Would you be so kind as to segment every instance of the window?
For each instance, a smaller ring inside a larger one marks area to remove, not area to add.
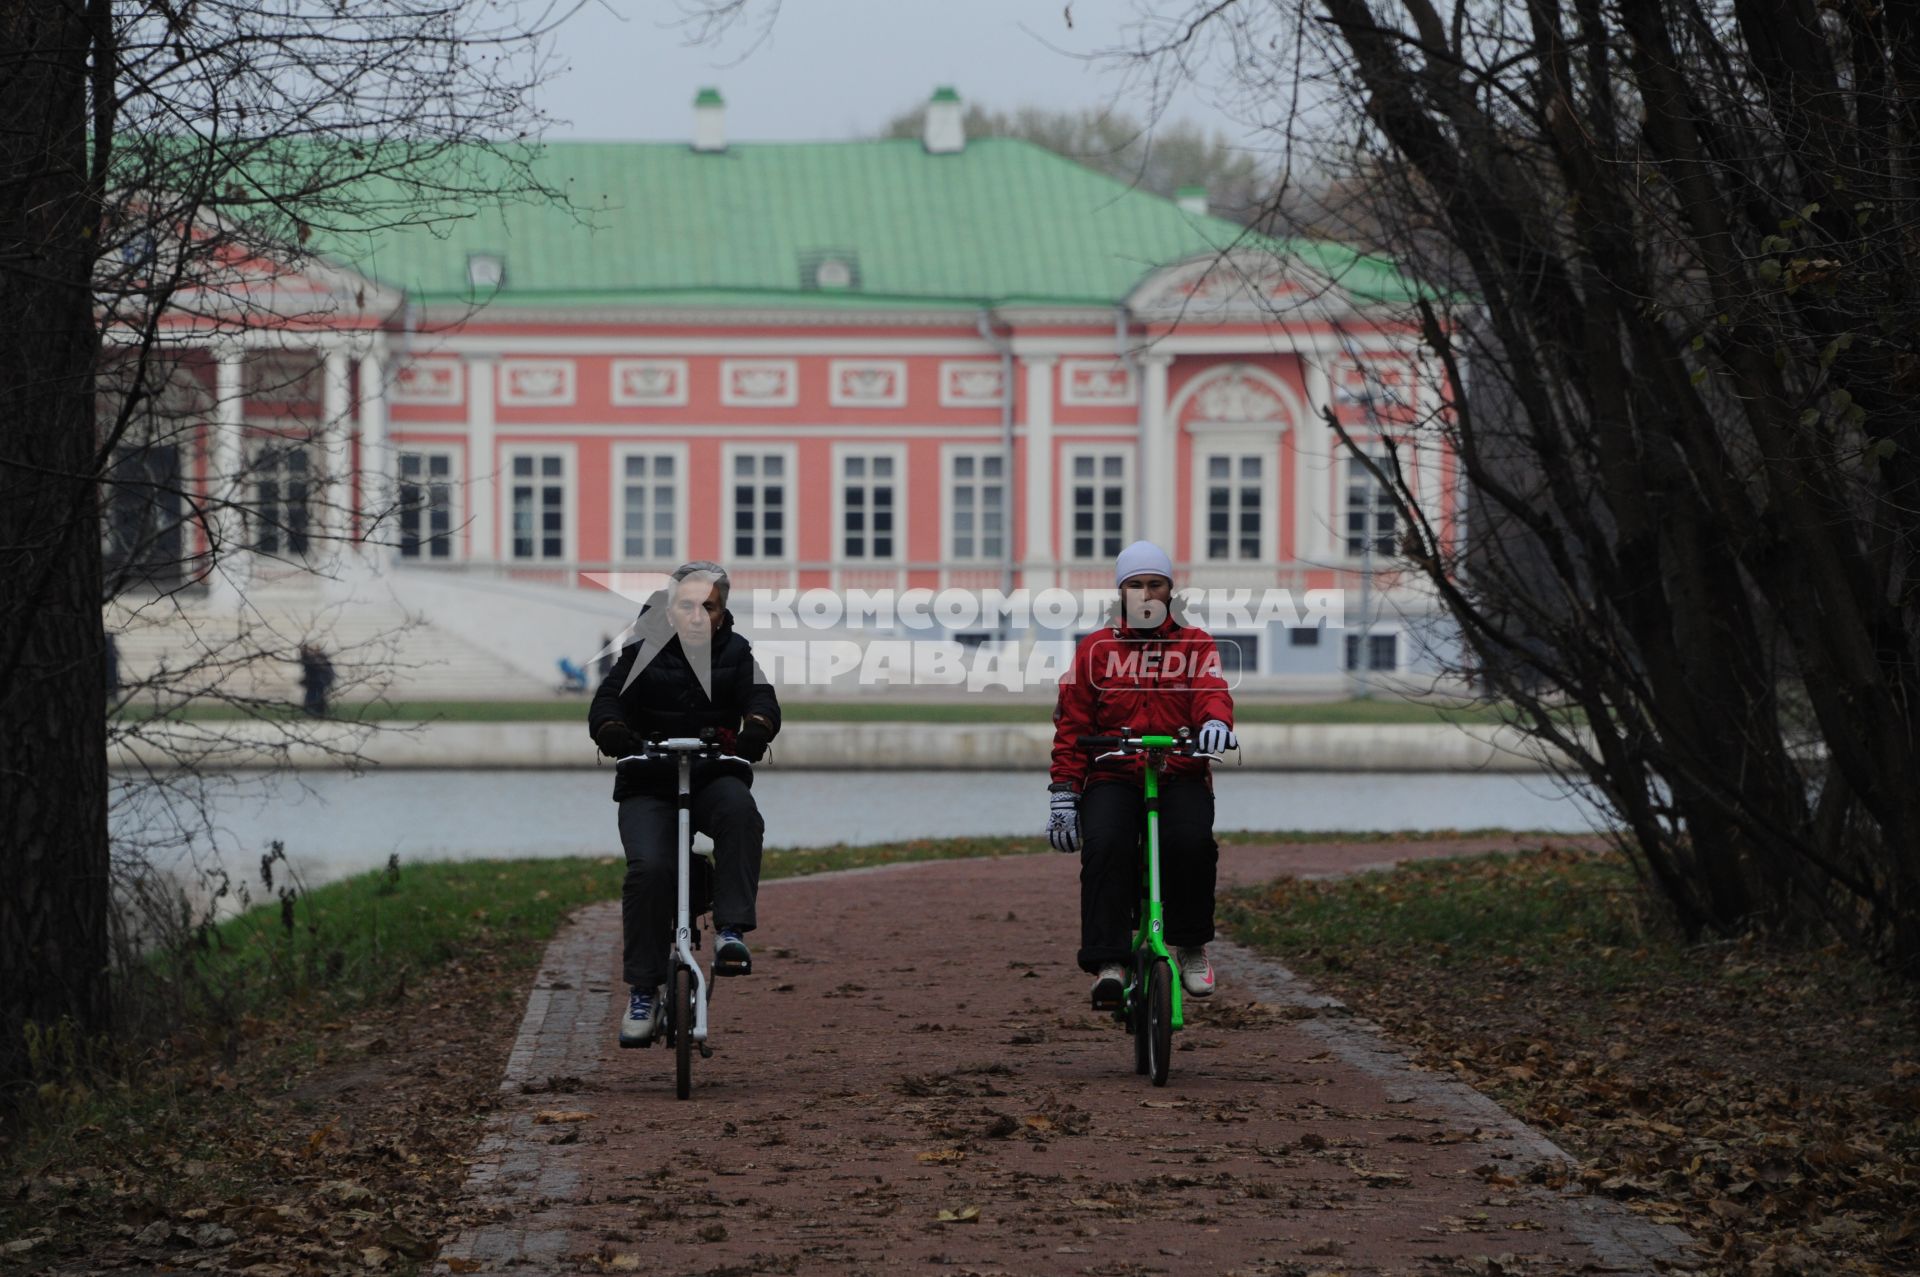
[[[309,552],[310,502],[313,479],[309,453],[304,445],[271,438],[257,443],[252,467],[253,499],[248,513],[252,522],[252,547],[264,554],[302,556]]]
[[[776,560],[786,557],[787,537],[787,456],[777,452],[735,453],[732,458],[732,483],[733,555],[740,559]]]
[[[679,457],[668,452],[628,452],[621,456],[619,507],[621,514],[621,555],[626,559],[670,564],[678,561]]]
[[[399,554],[404,559],[448,560],[453,554],[453,506],[454,474],[452,453],[445,451],[404,451],[399,454]]]
[[[165,589],[181,581],[184,557],[184,478],[177,444],[126,445],[112,450],[101,495],[104,531],[103,562],[109,578],[125,571],[130,579]]]
[[[1125,527],[1127,519],[1128,457],[1123,453],[1074,454],[1069,461],[1070,556],[1081,561],[1116,557],[1125,544]]]
[[[1345,547],[1350,556],[1359,557],[1367,555],[1390,556],[1396,552],[1396,514],[1386,488],[1376,481],[1361,458],[1350,455],[1347,461],[1348,473]]]
[[[1265,457],[1255,454],[1213,454],[1205,457],[1206,558],[1215,561],[1257,561],[1263,557],[1263,476]]]
[[[896,558],[898,520],[897,483],[900,465],[893,454],[849,454],[841,456],[841,556],[848,561],[882,561]]]
[[[1397,633],[1377,633],[1366,636],[1369,670],[1396,671],[1398,664]],[[1347,670],[1358,670],[1362,635],[1348,634],[1345,640],[1345,657]]]
[[[1007,548],[1005,513],[1005,459],[1001,454],[989,453],[955,453],[950,457],[949,558],[956,561],[1003,560]]]
[[[1319,627],[1294,626],[1288,629],[1290,647],[1318,647],[1320,642],[1321,632]]]
[[[1259,636],[1252,634],[1215,633],[1213,637],[1221,661],[1220,672],[1230,685],[1236,684],[1241,676],[1248,673],[1257,673],[1259,668]]]
[[[558,453],[515,454],[511,460],[510,511],[511,557],[516,560],[552,561],[565,560],[567,553],[567,493],[566,456]]]

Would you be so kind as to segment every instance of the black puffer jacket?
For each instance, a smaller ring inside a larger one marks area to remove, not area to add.
[[[710,644],[710,680],[706,689],[667,621],[662,596],[657,594],[642,610],[631,639],[596,692],[589,709],[589,732],[596,735],[606,722],[621,721],[641,735],[695,736],[708,727],[717,729],[722,743],[731,749],[744,717],[752,715],[767,721],[771,733],[778,733],[781,719],[777,696],[753,659],[750,642],[734,630],[731,612],[724,612]],[[670,796],[676,788],[676,769],[670,761],[650,765],[628,764],[620,769],[613,796],[616,801],[645,794]],[[741,764],[699,760],[695,764],[692,780],[696,790],[717,774],[736,774],[751,783],[751,769]],[[632,674],[637,661],[642,663],[638,675]]]

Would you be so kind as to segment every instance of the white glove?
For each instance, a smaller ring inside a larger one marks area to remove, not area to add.
[[[1237,738],[1226,723],[1217,719],[1210,719],[1200,729],[1197,740],[1197,746],[1200,752],[1211,754],[1219,754],[1230,748],[1237,748]]]
[[[1066,853],[1076,852],[1079,848],[1079,825],[1077,807],[1078,796],[1070,790],[1056,790],[1051,795],[1047,834],[1050,845],[1056,851]]]

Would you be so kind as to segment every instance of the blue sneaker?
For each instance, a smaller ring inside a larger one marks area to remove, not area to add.
[[[719,976],[750,975],[752,967],[751,954],[738,928],[722,927],[717,931],[714,960],[714,975]]]
[[[636,989],[631,992],[629,1006],[620,1026],[619,1043],[622,1048],[643,1047],[650,1045],[658,1027],[662,999],[654,991],[644,992]]]

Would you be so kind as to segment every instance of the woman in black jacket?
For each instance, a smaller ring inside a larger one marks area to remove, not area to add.
[[[650,735],[693,736],[713,727],[727,751],[751,762],[761,760],[780,725],[779,702],[726,608],[730,581],[720,565],[705,561],[683,564],[646,604],[589,706],[589,729],[601,752],[616,758],[633,755]],[[623,1047],[649,1043],[658,1025],[677,887],[677,769],[669,762],[631,763],[618,770],[614,793],[627,866],[623,888],[624,976],[630,987],[630,1003],[619,1034]],[[728,761],[699,759],[692,772],[691,824],[709,835],[716,846],[713,898],[715,975],[748,974],[752,958],[742,936],[753,930],[764,826],[751,792],[751,769]]]

